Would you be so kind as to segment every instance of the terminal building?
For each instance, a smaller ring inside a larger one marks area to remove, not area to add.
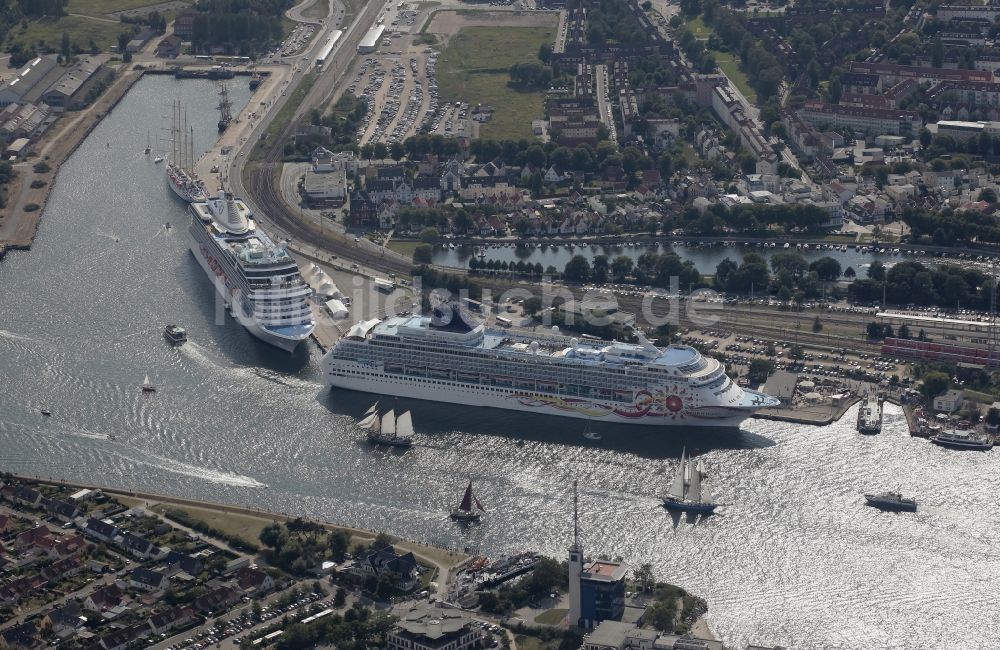
[[[382,23],[372,27],[363,38],[357,48],[359,54],[366,54],[374,52],[377,48],[381,38],[385,31],[385,27]]]

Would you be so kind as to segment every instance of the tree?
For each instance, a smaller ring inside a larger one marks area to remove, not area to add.
[[[990,187],[986,187],[980,191],[979,195],[977,200],[982,201],[989,203],[997,203],[998,199],[997,193],[994,189]]]
[[[534,316],[540,312],[542,307],[541,297],[533,296],[525,300],[522,306],[523,312],[528,315]]]
[[[433,260],[433,249],[431,245],[424,243],[415,247],[413,254],[413,262],[416,264],[431,264]]]
[[[774,362],[766,359],[753,359],[750,363],[748,373],[749,377],[755,380],[762,381],[768,377],[774,369]]]
[[[927,148],[931,143],[933,137],[929,130],[925,128],[920,130],[919,139],[920,143],[923,148]]]
[[[829,83],[827,88],[829,97],[831,103],[836,104],[838,103],[843,93],[843,88],[839,77],[834,77]]]
[[[622,256],[618,256],[612,261],[611,268],[613,276],[616,282],[620,283],[624,282],[626,278],[632,271],[634,264],[633,258],[623,255]]]
[[[61,53],[64,60],[68,63],[72,55],[72,51],[70,38],[67,32],[63,31],[61,39]]]
[[[822,331],[823,327],[822,323],[819,316],[817,314],[812,325],[812,330],[814,333],[818,333]]]
[[[339,608],[343,607],[346,603],[346,590],[342,587],[338,587],[335,593],[333,603],[335,608]]]
[[[856,277],[856,273],[852,266],[849,266],[844,270],[843,275],[844,277],[850,280],[852,280]]]
[[[262,529],[259,535],[259,539],[264,545],[279,551],[287,539],[287,531],[280,523],[274,522]]]
[[[950,385],[950,379],[948,375],[939,371],[932,371],[925,374],[922,379],[921,393],[927,398],[931,399],[947,390]]]
[[[590,276],[591,267],[586,258],[581,255],[575,255],[566,265],[564,269],[564,275],[566,279],[572,282],[586,282]]]
[[[117,39],[118,49],[123,61],[127,62],[131,61],[131,53],[128,52],[127,45],[130,39],[130,37],[128,33],[123,32],[118,35]]]
[[[440,232],[435,228],[426,228],[420,232],[419,238],[422,242],[431,246],[436,245],[440,239]]]
[[[841,265],[837,260],[828,256],[825,256],[811,263],[808,270],[816,272],[819,279],[827,281],[833,281],[839,278],[841,274]]]
[[[329,538],[329,546],[332,555],[337,558],[343,557],[348,551],[350,540],[350,536],[346,531],[338,529],[330,533]]]
[[[592,264],[592,268],[593,272],[592,277],[594,282],[602,284],[607,281],[609,272],[609,264],[608,257],[602,254],[594,257]]]
[[[867,277],[872,280],[879,281],[884,281],[886,272],[884,263],[879,260],[874,260],[869,267],[867,271]]]
[[[539,49],[538,56],[539,60],[546,64],[550,62],[551,57],[553,50],[552,46],[548,41],[543,42]]]

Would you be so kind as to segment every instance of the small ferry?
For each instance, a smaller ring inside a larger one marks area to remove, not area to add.
[[[857,425],[857,430],[863,434],[876,434],[880,433],[882,426],[882,405],[881,401],[876,393],[872,392],[868,396],[858,412]]]
[[[188,341],[186,330],[183,328],[169,323],[164,330],[164,336],[171,344],[179,346],[184,344]]]
[[[895,492],[886,492],[878,494],[864,494],[867,505],[886,511],[909,512],[917,512],[917,503],[915,499],[903,497],[901,493]]]
[[[953,449],[964,450],[990,450],[994,445],[993,439],[986,435],[973,432],[950,431],[946,431],[930,437],[931,442],[940,446]]]

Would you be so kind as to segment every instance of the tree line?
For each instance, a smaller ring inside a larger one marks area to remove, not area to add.
[[[283,37],[281,19],[284,12],[293,4],[292,0],[200,0],[196,6],[199,11],[192,24],[192,45],[196,51],[206,51],[215,46],[221,46],[229,53],[252,56],[264,51]]]

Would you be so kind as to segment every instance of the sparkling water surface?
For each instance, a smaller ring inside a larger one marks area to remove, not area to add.
[[[571,481],[579,479],[583,541],[588,554],[619,556],[634,565],[651,561],[659,576],[708,598],[708,623],[727,644],[767,643],[799,648],[891,648],[1000,648],[997,487],[1000,483],[1000,452],[957,454],[908,436],[900,409],[888,406],[882,435],[863,437],[854,430],[855,409],[833,426],[817,427],[751,420],[739,431],[595,427],[604,440],[587,441],[579,421],[399,399],[396,409],[411,408],[420,444],[404,454],[370,450],[352,423],[373,401],[367,395],[322,389],[318,349],[309,343],[290,356],[258,342],[230,319],[216,326],[213,289],[187,249],[185,209],[166,188],[161,167],[142,154],[148,129],[155,141],[174,97],[184,101],[202,147],[215,135],[215,85],[156,76],[140,82],[63,167],[32,251],[11,253],[0,265],[0,469],[239,504],[310,516],[492,555],[531,548],[562,557],[571,539]],[[683,446],[704,456],[711,488],[724,506],[716,517],[695,520],[668,516],[655,496],[665,490]],[[459,528],[446,517],[471,477],[489,513],[478,526]],[[918,514],[885,514],[864,506],[862,492],[897,488],[921,502]],[[178,349],[166,345],[161,330],[168,321],[187,327],[191,341]],[[229,86],[237,107],[250,96],[243,82]],[[160,390],[145,396],[137,389],[147,372]]]

